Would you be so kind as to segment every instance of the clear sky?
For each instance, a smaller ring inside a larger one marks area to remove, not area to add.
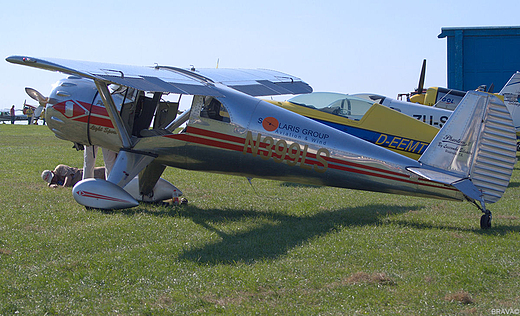
[[[3,4],[0,13],[0,56],[23,55],[38,57],[50,57],[134,65],[151,65],[155,63],[180,67],[215,67],[218,59],[220,68],[268,68],[298,76],[311,85],[315,91],[330,91],[346,93],[374,92],[396,98],[398,93],[409,92],[417,87],[422,60],[427,59],[426,86],[446,86],[446,53],[447,39],[437,39],[442,27],[508,26],[520,25],[518,0],[495,1],[465,0],[410,1],[406,0],[323,1],[309,0],[287,1],[282,0],[244,1],[225,0],[217,1],[155,1],[118,0],[106,1],[51,1],[30,0],[26,1],[9,1]],[[0,109],[8,108],[13,104],[19,109],[28,98],[23,87],[33,87],[48,96],[52,84],[65,75],[10,64],[0,60]]]

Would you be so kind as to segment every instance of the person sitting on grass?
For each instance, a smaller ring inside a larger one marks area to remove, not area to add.
[[[66,165],[60,164],[53,170],[44,170],[41,175],[43,180],[49,184],[47,185],[54,188],[59,187],[70,187],[74,186],[77,182],[81,181],[83,177],[83,169],[68,166]],[[105,179],[105,167],[95,167],[94,170],[94,178]]]

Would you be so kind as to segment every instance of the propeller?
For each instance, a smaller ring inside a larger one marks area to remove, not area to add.
[[[42,112],[46,107],[47,103],[49,102],[49,98],[44,96],[39,92],[35,89],[26,86],[25,90],[28,95],[33,99],[37,101],[38,101],[39,105],[34,112],[35,125],[36,123],[37,125],[37,120],[39,119]]]
[[[424,59],[422,65],[421,73],[420,75],[419,82],[418,86],[417,91],[418,94],[422,94],[423,92],[425,78],[426,66],[426,59]]]
[[[44,106],[48,103],[49,99],[49,98],[43,96],[41,93],[34,89],[29,87],[26,87],[25,90],[28,95],[33,99],[39,102],[40,106]]]

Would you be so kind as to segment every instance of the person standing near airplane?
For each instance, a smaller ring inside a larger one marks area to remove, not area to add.
[[[97,153],[99,146],[85,146],[84,152],[83,179],[91,178],[95,178],[94,172]],[[102,148],[103,157],[105,166],[106,174],[106,178],[108,178],[117,157],[117,153],[106,148]]]
[[[26,113],[28,120],[28,125],[31,125],[32,123],[34,111],[33,110],[31,107],[27,107],[25,115]]]
[[[10,110],[11,122],[11,124],[14,124],[15,120],[15,108],[13,107],[15,107],[13,104]]]

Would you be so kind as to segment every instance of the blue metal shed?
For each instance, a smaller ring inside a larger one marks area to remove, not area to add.
[[[476,89],[480,85],[489,85],[493,83],[495,87],[495,91],[499,91],[515,71],[520,71],[520,26],[510,26],[506,27],[446,27],[442,28],[438,38],[448,38],[447,51],[448,88],[467,91]]]

